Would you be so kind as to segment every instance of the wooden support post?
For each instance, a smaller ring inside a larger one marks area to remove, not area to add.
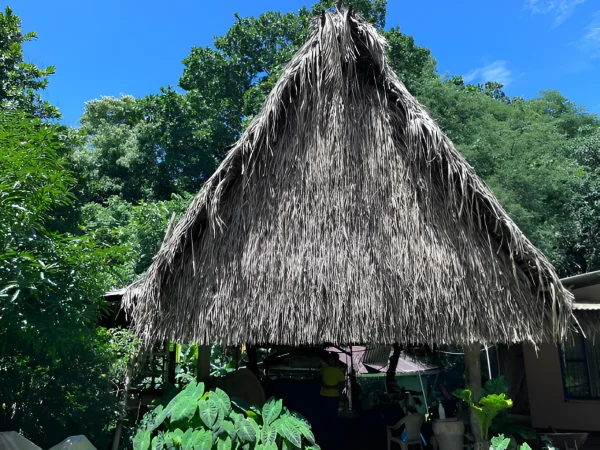
[[[481,364],[480,360],[481,344],[471,344],[464,347],[465,371],[465,376],[466,388],[472,392],[473,402],[477,404],[481,397]],[[483,440],[477,419],[473,411],[470,411],[471,425],[471,431],[476,441],[479,442]]]
[[[472,392],[474,402],[478,402],[480,398],[482,385],[481,384],[481,372],[480,353],[482,348],[480,344],[471,344],[464,347],[465,364],[465,376],[466,388]]]
[[[205,383],[209,381],[210,374],[211,356],[211,345],[198,345],[198,351],[197,374],[197,381]]]

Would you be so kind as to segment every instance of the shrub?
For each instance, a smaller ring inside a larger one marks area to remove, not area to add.
[[[473,411],[477,419],[480,429],[481,436],[484,441],[488,441],[489,430],[493,420],[501,411],[509,409],[512,407],[512,400],[506,399],[505,394],[489,394],[481,399],[478,404],[473,403],[472,392],[467,389],[455,391],[453,395],[467,403]]]
[[[220,450],[241,449],[267,450],[292,449],[318,450],[309,422],[300,415],[284,408],[281,400],[270,399],[261,410],[254,407],[247,407],[236,401],[231,401],[227,394],[218,388],[213,391],[205,392],[203,383],[192,381],[164,407],[160,406],[145,416],[133,440],[133,446],[135,450],[177,449],[204,450],[216,449]]]

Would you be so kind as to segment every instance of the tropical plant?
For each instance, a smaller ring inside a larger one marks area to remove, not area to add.
[[[479,426],[482,439],[486,442],[489,438],[489,431],[493,420],[500,412],[511,408],[513,404],[512,400],[506,398],[505,394],[490,394],[480,399],[477,405],[474,403],[471,391],[467,389],[459,390],[454,391],[453,395],[467,403],[475,414]]]
[[[509,415],[507,409],[499,412],[492,422],[490,429],[491,433],[497,435],[501,434],[510,438],[517,437],[521,440],[531,440],[539,438],[537,432],[533,429],[516,423]],[[508,395],[509,387],[506,377],[498,376],[487,381],[482,389],[482,396],[485,396],[494,394],[499,395],[501,394]]]
[[[159,406],[145,416],[140,427],[133,439],[133,449],[138,450],[176,449],[209,450],[252,449],[256,450],[299,449],[314,450],[319,449],[309,423],[301,415],[291,412],[284,407],[281,400],[270,399],[261,409],[244,405],[242,401],[232,401],[226,393],[218,388],[213,391],[205,392],[203,383],[192,381],[168,403],[166,407]]]
[[[501,434],[491,439],[491,443],[490,450],[507,450],[511,444],[511,439],[508,437],[506,437],[502,434]],[[519,450],[531,450],[531,447],[526,443],[524,443],[519,446]],[[516,448],[516,444],[514,447]]]

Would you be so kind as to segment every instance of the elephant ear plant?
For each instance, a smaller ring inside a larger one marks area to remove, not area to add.
[[[509,450],[511,443],[511,439],[507,437],[501,434],[491,439],[490,450]],[[518,448],[518,450],[532,450],[530,446],[526,443],[522,443]],[[516,449],[516,445],[514,448]]]
[[[170,401],[166,407],[159,406],[145,416],[133,440],[133,450],[181,449],[186,450],[230,450],[234,449],[271,450],[290,450],[295,449],[318,450],[311,427],[303,417],[282,407],[282,402],[271,399],[260,409],[253,407],[247,408],[231,400],[225,392],[219,389],[205,393],[204,384],[193,381]]]
[[[473,411],[477,419],[481,434],[482,439],[485,441],[489,441],[489,430],[493,420],[500,412],[509,409],[513,406],[512,400],[506,398],[505,394],[490,394],[484,397],[476,405],[473,401],[472,396],[472,392],[467,389],[462,390],[456,390],[453,395],[467,403]]]

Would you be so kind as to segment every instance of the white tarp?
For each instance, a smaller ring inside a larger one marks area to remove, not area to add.
[[[41,448],[34,444],[30,441],[15,431],[9,432],[0,432],[0,449],[5,450],[41,450]]]
[[[49,450],[97,450],[89,440],[83,435],[79,435],[77,436],[73,436],[66,439],[60,443],[50,448]]]

